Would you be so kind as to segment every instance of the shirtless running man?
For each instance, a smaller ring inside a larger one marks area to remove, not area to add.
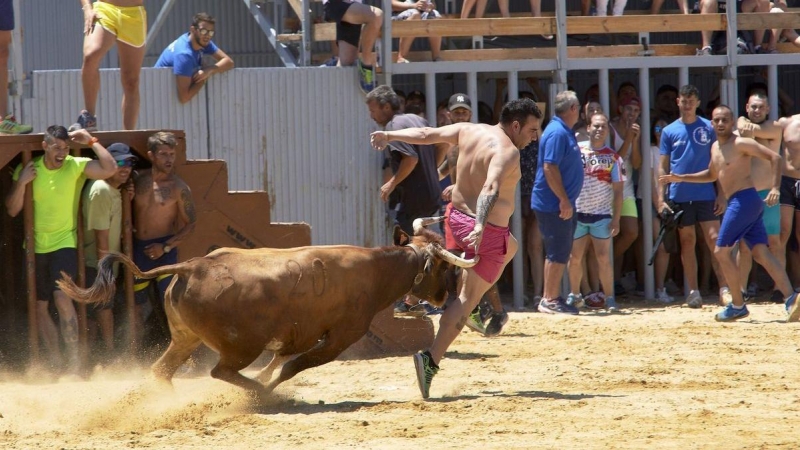
[[[740,136],[752,138],[780,156],[781,129],[768,119],[770,109],[766,95],[762,92],[756,92],[750,96],[746,105],[747,116],[738,117],[737,127]],[[770,252],[775,256],[784,270],[786,265],[785,246],[780,244],[781,222],[780,205],[765,205],[763,219],[768,239]],[[752,168],[751,175],[754,186],[762,200],[766,199],[772,185],[772,171],[768,161],[758,158],[752,158]],[[752,255],[748,246],[740,244],[738,261],[743,291],[747,289],[749,276],[752,266]],[[782,302],[783,297],[774,293],[775,298]]]
[[[733,252],[733,246],[742,238],[750,248],[755,260],[767,270],[784,297],[789,323],[800,320],[800,307],[785,270],[781,268],[778,261],[767,248],[768,241],[763,221],[763,203],[771,206],[778,202],[781,176],[780,157],[774,152],[750,138],[738,137],[733,134],[734,124],[732,111],[726,106],[719,106],[712,112],[712,121],[718,139],[711,147],[711,159],[707,170],[691,174],[673,174],[663,175],[658,179],[662,182],[680,182],[703,183],[718,181],[728,202],[714,250],[714,254],[730,286],[741,286],[738,270]],[[751,158],[758,158],[770,161],[772,184],[770,191],[763,202],[756,192],[751,174]],[[734,288],[731,293],[733,301],[715,316],[716,321],[733,321],[747,317],[749,313],[740,290]]]
[[[186,183],[174,173],[176,138],[171,132],[157,132],[147,140],[148,157],[152,164],[151,169],[139,172],[134,179],[135,192],[134,201],[134,262],[143,272],[166,265],[178,263],[176,247],[194,231],[196,220],[196,213],[190,189]],[[138,309],[149,299],[146,290],[151,281],[137,279],[135,284],[136,302]],[[171,279],[171,275],[157,278],[160,300],[164,302],[164,293]]]
[[[393,140],[415,144],[428,144],[445,143],[459,146],[459,158],[457,168],[457,181],[452,193],[453,208],[448,220],[456,240],[468,260],[478,256],[480,261],[473,267],[461,271],[462,282],[458,302],[453,302],[442,315],[438,332],[430,349],[414,356],[418,384],[423,397],[428,399],[431,381],[446,350],[463,328],[469,315],[484,294],[497,280],[516,252],[518,245],[508,228],[510,217],[514,210],[516,186],[520,179],[519,150],[529,144],[538,130],[542,114],[531,99],[522,99],[508,102],[501,112],[500,123],[494,126],[482,124],[460,123],[438,128],[410,128],[392,132],[378,131],[371,135],[372,146],[381,150]]]
[[[781,227],[780,240],[782,249],[786,249],[793,227],[793,221],[800,225],[800,114],[789,117],[781,118],[774,123],[782,128],[784,146],[783,155],[784,161],[780,195]],[[800,226],[795,231],[798,241],[800,241]]]

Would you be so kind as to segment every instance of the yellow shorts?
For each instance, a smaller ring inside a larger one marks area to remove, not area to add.
[[[147,16],[144,6],[128,7],[119,7],[109,3],[97,1],[93,3],[93,8],[96,12],[99,18],[98,23],[107,31],[115,35],[117,40],[134,47],[141,47],[145,44],[147,32]]]
[[[638,213],[635,198],[624,198],[620,216],[625,217],[634,217],[634,218],[638,217]]]

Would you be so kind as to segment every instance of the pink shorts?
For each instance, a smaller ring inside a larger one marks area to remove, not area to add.
[[[487,223],[484,229],[483,236],[478,250],[479,262],[472,268],[478,276],[489,283],[495,283],[505,265],[505,259],[510,232],[508,227],[500,227]],[[464,258],[471,259],[475,256],[474,248],[468,246],[464,240],[474,229],[475,222],[474,218],[452,207],[447,220],[457,245],[464,253]]]
[[[449,250],[457,250],[460,248],[456,241],[451,228],[449,218],[451,213],[453,209],[452,203],[448,203],[446,206],[445,213],[444,230],[446,249]]]

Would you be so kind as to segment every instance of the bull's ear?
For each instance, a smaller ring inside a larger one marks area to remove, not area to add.
[[[403,246],[407,245],[410,241],[410,237],[403,231],[399,225],[395,225],[393,231],[393,239],[394,245],[399,246]]]

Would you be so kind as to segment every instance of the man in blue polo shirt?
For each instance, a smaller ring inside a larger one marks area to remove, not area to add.
[[[669,200],[684,212],[679,225],[679,236],[684,274],[689,292],[686,298],[687,305],[692,308],[702,308],[703,300],[699,290],[696,251],[696,239],[695,224],[699,223],[706,244],[713,253],[720,226],[719,216],[724,212],[727,201],[722,194],[718,198],[714,183],[674,183],[669,185]],[[710,121],[695,114],[699,103],[699,91],[694,85],[685,85],[680,90],[677,102],[680,110],[680,118],[663,129],[660,146],[660,175],[697,173],[708,168],[711,156],[711,147],[718,138]],[[731,301],[730,294],[716,260],[712,258],[713,267],[720,285],[720,294],[725,304]],[[664,189],[659,189],[659,214],[673,209],[664,201]]]
[[[160,56],[154,67],[172,67],[176,78],[178,97],[182,104],[190,101],[200,90],[211,76],[234,68],[234,61],[211,40],[215,33],[215,19],[206,13],[196,13],[194,17],[188,33],[182,35],[167,47]],[[207,55],[211,56],[217,61],[215,65],[203,66],[203,57]]]
[[[554,109],[555,115],[546,128],[539,141],[538,167],[531,198],[531,208],[535,213],[545,245],[546,261],[545,259],[543,297],[538,306],[540,312],[555,314],[578,314],[578,309],[572,305],[568,305],[560,295],[560,284],[571,252],[576,223],[574,213],[576,200],[583,186],[584,171],[581,152],[572,129],[579,119],[580,103],[574,91],[563,91],[556,96]]]

